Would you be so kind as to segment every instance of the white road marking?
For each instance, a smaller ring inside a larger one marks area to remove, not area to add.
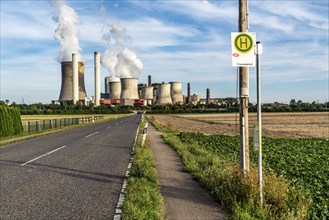
[[[113,126],[109,126],[106,128],[111,128]]]
[[[97,132],[99,131],[95,132],[84,137],[87,138],[100,132]]]
[[[21,166],[23,166],[32,162],[41,158],[57,151],[62,149],[66,147],[67,146],[63,146],[61,147],[56,149],[40,156],[33,159],[20,165]]]
[[[115,123],[115,125],[118,125],[120,123]]]

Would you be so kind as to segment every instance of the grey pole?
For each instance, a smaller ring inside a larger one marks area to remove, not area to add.
[[[259,192],[260,204],[262,207],[263,203],[263,187],[262,168],[262,141],[261,112],[261,93],[260,74],[260,56],[262,53],[262,45],[260,42],[256,42],[255,54],[256,54],[257,74],[257,115],[258,135],[258,172]]]

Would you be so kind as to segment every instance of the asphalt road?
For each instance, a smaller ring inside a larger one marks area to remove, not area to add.
[[[114,214],[130,157],[141,115],[135,115],[127,118],[119,119],[37,138],[18,143],[8,145],[0,150],[0,220],[15,219],[61,219],[112,219]]]

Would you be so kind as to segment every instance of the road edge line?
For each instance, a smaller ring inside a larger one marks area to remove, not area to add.
[[[131,156],[126,172],[125,177],[121,190],[119,198],[115,211],[113,218],[113,220],[119,220],[121,219],[122,211],[122,207],[124,202],[125,196],[125,190],[127,186],[128,177],[130,176],[130,171],[132,166],[133,160],[134,159],[133,156],[135,149],[139,132],[139,128],[142,120],[142,116],[141,118],[138,125],[134,142],[131,154]]]

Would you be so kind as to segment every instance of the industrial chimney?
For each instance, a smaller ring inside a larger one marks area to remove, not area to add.
[[[120,99],[121,89],[121,82],[117,81],[113,82],[109,82],[108,87],[109,85],[109,99],[114,100]]]
[[[110,89],[109,87],[110,77],[108,76],[107,75],[104,79],[104,92],[108,94]]]
[[[135,99],[139,99],[138,92],[138,78],[121,78],[121,93],[120,97],[121,101],[120,104],[123,105],[133,105]]]
[[[99,106],[100,102],[100,54],[99,52],[95,52],[94,55],[94,64],[95,84],[95,106]]]
[[[73,99],[73,75],[72,62],[70,61],[66,61],[61,63],[61,72],[62,76],[61,89],[59,97],[59,101],[62,102],[71,102]],[[80,100],[84,100],[86,96],[86,93],[84,79],[84,65],[82,62],[78,62],[78,82],[79,94],[78,99]]]
[[[148,75],[148,86],[151,86],[151,75]]]
[[[73,75],[72,79],[73,83],[72,89],[73,103],[74,105],[78,104],[79,100],[79,82],[78,80],[79,76],[78,59],[78,55],[77,53],[73,53],[72,56],[72,69]]]
[[[170,89],[171,89],[171,85],[168,83],[162,83],[160,87],[160,92],[157,103],[160,104],[172,104],[171,94]]]
[[[210,90],[211,89],[207,88],[206,93],[206,104],[209,104],[207,105],[211,104],[210,95]]]
[[[190,103],[191,101],[191,94],[190,87],[190,83],[187,83],[187,101],[185,102]]]
[[[182,83],[180,82],[170,82],[171,88],[171,93],[172,103],[175,104],[183,104],[182,86]]]

